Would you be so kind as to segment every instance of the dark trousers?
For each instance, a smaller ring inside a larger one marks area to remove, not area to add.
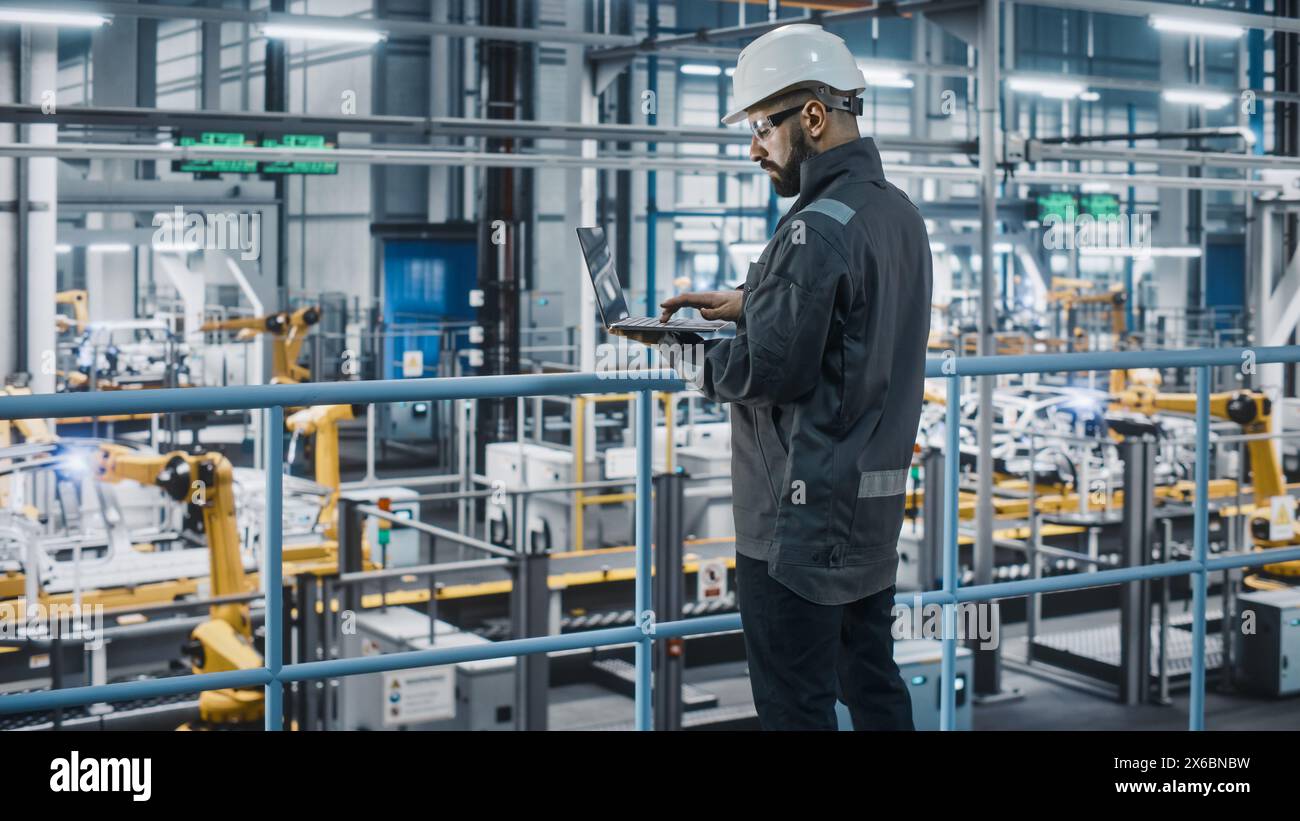
[[[763,730],[837,730],[836,698],[848,707],[855,730],[914,730],[910,696],[893,659],[892,611],[894,586],[846,605],[820,605],[805,599],[768,575],[766,562],[736,554],[736,583],[753,696]]]

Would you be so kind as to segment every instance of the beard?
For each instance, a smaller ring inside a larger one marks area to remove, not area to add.
[[[816,154],[807,139],[801,124],[796,124],[797,131],[792,141],[790,155],[785,165],[778,167],[771,163],[767,164],[776,170],[776,175],[772,180],[774,189],[777,195],[784,198],[798,195],[800,191],[801,177],[801,167],[803,162]]]

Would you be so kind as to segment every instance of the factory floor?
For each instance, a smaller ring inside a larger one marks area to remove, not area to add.
[[[1111,697],[1087,691],[1088,682],[1067,683],[1053,679],[1070,679],[1053,668],[1044,668],[1049,679],[1022,671],[1014,659],[1022,650],[1023,624],[1005,625],[1005,639],[1008,643],[1002,677],[1003,691],[1016,696],[974,705],[973,726],[974,730],[1078,730],[1179,731],[1188,729],[1188,693],[1175,685],[1168,705],[1150,704],[1126,706]],[[631,729],[633,700],[592,682],[551,688],[549,717],[551,730]],[[1205,727],[1209,730],[1300,730],[1300,697],[1274,699],[1242,693],[1218,692],[1218,685],[1211,680],[1206,689]],[[710,710],[711,715],[686,714],[686,728],[699,719],[713,719],[724,729],[758,729],[745,662],[730,662],[686,669],[684,682],[718,697],[718,707]],[[1097,625],[1116,618],[1114,612],[1088,614],[1049,620],[1044,629],[1072,629]]]

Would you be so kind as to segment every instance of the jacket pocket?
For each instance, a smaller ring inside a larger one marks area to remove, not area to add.
[[[789,353],[788,348],[793,332],[811,301],[813,295],[802,286],[776,272],[767,272],[757,286],[748,292],[746,298],[746,323],[751,343],[766,353],[766,365],[769,369],[783,367]]]
[[[860,560],[869,561],[873,552],[891,549],[896,545],[902,525],[905,511],[905,492],[908,467],[898,469],[877,470],[862,472],[859,478],[850,533],[851,544],[855,552],[863,551]]]
[[[759,408],[754,415],[754,436],[760,459],[763,465],[764,478],[771,495],[773,505],[779,510],[782,494],[779,489],[784,482],[785,469],[788,457],[781,447],[770,412],[765,408]]]

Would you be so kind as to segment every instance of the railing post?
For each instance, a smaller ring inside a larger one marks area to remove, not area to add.
[[[1153,497],[1154,487],[1154,444],[1143,437],[1130,437],[1122,444],[1124,493],[1122,523],[1125,566],[1135,567],[1151,563],[1151,550],[1154,525]],[[1123,584],[1120,597],[1121,651],[1119,686],[1120,703],[1130,706],[1149,702],[1151,658],[1150,624],[1151,618],[1150,586],[1148,582],[1134,581]],[[1087,490],[1081,486],[1080,494]]]
[[[636,672],[635,691],[635,726],[637,730],[652,730],[651,681],[651,655],[655,615],[652,610],[651,563],[652,497],[654,390],[640,390],[636,404],[636,424],[635,441],[637,456],[635,515],[636,544],[635,609],[642,634],[635,651]]]
[[[510,606],[513,634],[517,639],[550,635],[549,604],[549,547],[544,545],[534,546],[526,534],[525,519],[521,515],[516,517],[517,559],[515,565]],[[516,662],[516,698],[523,716],[516,719],[516,727],[531,731],[544,731],[548,725],[549,658],[545,652],[517,657]],[[522,510],[522,505],[516,505],[517,510]]]
[[[283,663],[282,553],[282,489],[284,409],[277,405],[265,409],[263,415],[265,443],[264,447],[266,478],[265,520],[262,529],[264,564],[262,575],[265,594],[265,665],[273,678],[264,687],[264,721],[266,731],[279,731],[283,729],[283,685],[278,679]]]
[[[960,423],[961,377],[955,374],[949,377],[947,394],[944,505],[943,590],[949,594],[955,594],[957,588],[958,528],[958,490],[960,455]],[[956,705],[955,698],[956,656],[956,605],[947,601],[943,606],[943,643],[940,718],[940,730],[955,730]]]
[[[654,478],[655,511],[654,592],[656,619],[664,621],[676,621],[682,618],[684,581],[682,569],[684,530],[684,489],[686,476],[682,473],[665,473]],[[683,711],[682,691],[684,660],[684,637],[658,641],[654,646],[654,680],[653,693],[655,730],[681,730]]]
[[[1194,560],[1199,566],[1190,577],[1193,596],[1193,630],[1192,667],[1189,698],[1189,730],[1204,730],[1206,611],[1208,591],[1208,573],[1205,566],[1208,550],[1208,470],[1209,448],[1209,392],[1210,366],[1197,367],[1196,442],[1194,526]]]
[[[922,535],[920,542],[918,560],[918,588],[924,591],[941,581],[943,546],[945,454],[939,448],[928,448],[923,456]]]

